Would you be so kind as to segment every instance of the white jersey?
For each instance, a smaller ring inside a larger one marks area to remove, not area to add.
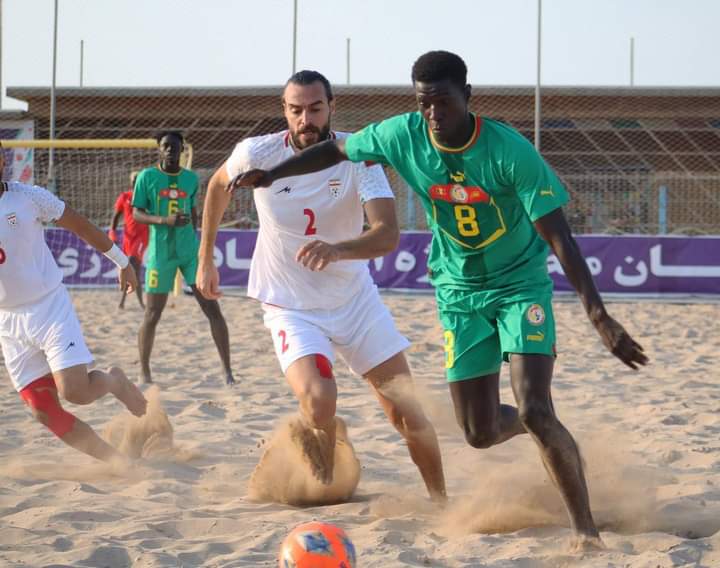
[[[3,183],[4,192],[0,196],[0,310],[14,308],[35,302],[52,292],[61,284],[63,275],[44,239],[43,223],[55,221],[63,215],[65,203],[44,188],[12,182]]]
[[[363,203],[376,198],[394,198],[381,166],[345,161],[322,171],[278,180],[269,187],[254,189],[254,199],[259,218],[259,234],[251,262],[248,287],[248,296],[273,305],[294,309],[330,309],[344,305],[364,286],[372,283],[367,260],[345,260],[331,263],[322,271],[311,271],[295,260],[296,253],[307,241],[316,240],[335,243],[356,238],[362,233],[364,218]],[[293,155],[294,151],[287,131],[249,138],[237,144],[226,164],[227,173],[231,179],[238,174],[254,168],[269,169]],[[332,136],[347,137],[343,132]]]

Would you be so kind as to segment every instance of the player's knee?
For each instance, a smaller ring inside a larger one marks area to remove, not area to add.
[[[162,315],[163,309],[156,307],[152,307],[148,305],[145,310],[144,317],[145,321],[152,324],[157,324],[160,320]]]
[[[466,442],[472,447],[478,449],[486,449],[491,447],[496,444],[499,438],[500,431],[499,428],[492,425],[481,428],[474,427],[470,425],[465,425],[464,431]]]
[[[540,403],[528,403],[520,406],[519,411],[519,418],[526,430],[540,436],[555,424],[556,419],[549,405]]]
[[[394,404],[390,411],[389,416],[391,422],[398,432],[405,438],[411,438],[424,433],[431,427],[431,424],[418,404],[405,403],[402,407]]]
[[[68,383],[62,383],[58,388],[58,392],[63,399],[73,404],[82,405],[89,404],[94,401],[85,385],[78,385],[70,382]]]
[[[43,424],[58,437],[62,438],[73,429],[76,418],[64,409],[60,403],[56,386],[51,376],[47,376],[37,380],[21,391],[21,396],[30,409],[35,419]]]

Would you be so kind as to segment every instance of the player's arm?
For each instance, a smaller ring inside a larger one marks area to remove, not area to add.
[[[225,187],[229,191],[243,187],[253,188],[269,186],[278,179],[310,173],[322,170],[330,167],[348,159],[345,150],[345,139],[334,139],[313,145],[297,153],[269,170],[251,169],[234,177]]]
[[[228,192],[224,191],[230,181],[227,171],[227,164],[223,163],[210,179],[204,203],[201,230],[201,236],[196,283],[197,287],[204,296],[209,299],[218,299],[221,295],[219,288],[219,275],[213,261],[214,253],[214,247],[220,222],[230,202],[231,196]]]
[[[110,228],[108,233],[108,237],[115,243],[117,239],[116,231],[119,224],[120,219],[122,216],[122,210],[118,211],[115,211],[113,216],[111,220]]]
[[[191,216],[186,213],[178,213],[165,216],[154,215],[141,208],[135,207],[133,209],[133,216],[137,222],[150,225],[165,225],[177,227],[184,226],[191,222]]]
[[[85,217],[66,205],[63,212],[56,222],[57,225],[72,232],[91,246],[106,256],[118,266],[118,276],[121,289],[131,293],[137,288],[138,284],[136,275],[126,255],[111,241],[107,235]]]
[[[366,202],[364,206],[369,228],[357,238],[332,244],[318,240],[314,240],[307,243],[296,253],[296,260],[312,271],[323,270],[329,263],[343,260],[371,259],[383,256],[391,252],[398,246],[400,233],[393,198],[378,198]]]
[[[550,246],[560,263],[568,280],[576,291],[591,322],[599,333],[604,344],[611,352],[628,366],[634,369],[647,363],[648,359],[640,345],[632,339],[623,327],[608,314],[585,260],[565,218],[562,208],[558,208],[535,220],[534,224],[537,231]]]

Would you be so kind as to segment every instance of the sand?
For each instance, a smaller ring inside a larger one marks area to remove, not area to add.
[[[353,484],[353,452],[359,462],[360,481],[349,502],[305,507],[284,504],[318,489],[302,474],[304,463],[292,455],[259,473],[272,490],[250,491],[248,481],[268,445],[288,444],[283,433],[297,406],[281,375],[257,304],[240,296],[224,297],[221,305],[230,325],[233,363],[239,385],[226,388],[208,326],[192,297],[179,296],[160,323],[152,363],[158,390],[146,391],[151,403],[147,419],[135,420],[110,396],[88,407],[66,406],[139,460],[131,469],[113,468],[70,450],[33,420],[12,387],[3,367],[0,373],[0,566],[248,566],[274,566],[281,541],[293,526],[316,518],[343,526],[356,545],[360,567],[593,567],[720,566],[720,403],[719,306],[697,304],[611,303],[611,312],[632,331],[653,360],[641,373],[626,369],[603,349],[577,302],[556,303],[559,355],[554,383],[554,400],[559,416],[579,441],[587,466],[592,503],[607,551],[572,555],[565,511],[544,470],[531,440],[526,435],[485,451],[468,447],[455,423],[442,369],[444,355],[432,295],[385,295],[401,329],[413,342],[408,354],[420,394],[439,433],[451,502],[443,509],[430,502],[400,437],[389,425],[363,380],[351,376],[342,362],[335,367],[340,394],[338,415],[348,424],[348,441],[338,462],[348,474],[335,500]],[[132,379],[138,378],[136,332],[142,313],[131,297],[125,311],[117,311],[115,291],[72,291],[87,341],[100,366],[121,365]],[[512,397],[504,369],[502,398],[509,402]],[[287,467],[301,482],[291,485]],[[272,485],[273,476],[285,482],[285,488]]]

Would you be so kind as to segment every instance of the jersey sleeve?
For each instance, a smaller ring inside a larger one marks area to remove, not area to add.
[[[236,144],[231,155],[227,160],[225,165],[227,174],[229,179],[232,179],[239,174],[249,170],[253,168],[251,161],[249,145],[249,140],[244,140]]]
[[[389,154],[388,140],[391,136],[392,132],[392,126],[391,119],[371,124],[356,132],[348,136],[345,141],[345,153],[350,161],[356,162],[369,161],[390,165],[391,160]]]
[[[132,202],[133,207],[152,213],[151,208],[151,202],[149,192],[148,176],[147,176],[144,171],[138,175],[133,193]]]
[[[373,165],[369,165],[362,162],[354,165],[357,181],[358,179],[357,190],[362,203],[375,199],[382,198],[389,198],[394,199],[394,195],[381,165],[377,164]]]
[[[568,203],[569,199],[569,194],[555,173],[535,149],[530,142],[519,133],[515,133],[515,139],[512,145],[512,155],[507,157],[506,163],[510,164],[509,171],[510,182],[514,188],[529,218],[533,222]]]
[[[24,185],[20,186],[22,193],[28,197],[36,211],[36,215],[38,220],[43,223],[49,223],[58,220],[64,212],[65,208],[65,203],[46,189],[38,186]]]

